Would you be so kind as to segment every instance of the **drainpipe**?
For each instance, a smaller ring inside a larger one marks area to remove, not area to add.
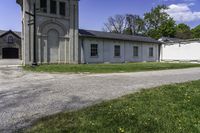
[[[34,49],[33,54],[33,61],[32,66],[37,66],[36,52],[36,0],[34,3],[34,14],[33,15],[34,23],[33,28],[34,26],[34,32],[33,45],[33,51]]]

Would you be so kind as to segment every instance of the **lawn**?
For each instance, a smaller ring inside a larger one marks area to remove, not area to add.
[[[200,81],[189,82],[180,84],[168,85],[155,88],[128,95],[117,99],[105,102],[73,112],[65,112],[44,118],[35,123],[31,128],[26,130],[25,133],[200,133]]]
[[[24,68],[25,70],[39,72],[63,72],[82,73],[106,73],[125,72],[131,72],[146,71],[157,70],[176,69],[187,68],[196,67],[200,67],[200,64],[182,63],[152,63],[148,62],[150,63],[133,63],[115,64],[77,64],[66,64],[60,65],[56,64],[46,65],[40,65],[36,67],[26,66]]]

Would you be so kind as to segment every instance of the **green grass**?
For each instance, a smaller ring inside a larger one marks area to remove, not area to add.
[[[186,83],[163,86],[148,90],[144,90],[140,92],[122,97],[118,99],[105,102],[77,111],[71,112],[66,112],[47,117],[42,119],[37,122],[29,129],[24,132],[27,133],[124,133],[190,133],[200,133],[200,81],[195,81]]]
[[[133,63],[115,64],[81,64],[75,65],[69,64],[57,65],[59,64],[45,65],[41,65],[34,68],[30,66],[25,66],[24,69],[29,71],[42,72],[59,72],[63,73],[63,72],[82,73],[87,73],[85,72],[92,73],[106,73],[125,72],[131,72],[146,71],[157,70],[176,69],[187,68],[196,67],[200,67],[200,64],[182,63],[152,63],[148,62],[150,63]]]

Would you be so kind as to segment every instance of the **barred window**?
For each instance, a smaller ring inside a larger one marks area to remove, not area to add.
[[[133,55],[134,57],[138,57],[139,55],[139,50],[138,46],[134,46],[133,49]]]
[[[91,57],[95,57],[98,56],[98,44],[91,44]]]
[[[40,0],[40,8],[42,12],[46,13],[47,11],[47,0]]]
[[[154,55],[154,51],[152,46],[150,49],[149,47],[149,57],[153,57]]]
[[[14,40],[12,36],[8,36],[8,43],[14,43]]]
[[[65,2],[60,2],[59,5],[59,11],[60,15],[65,16],[66,12],[66,6]]]
[[[114,48],[114,56],[116,57],[120,57],[121,53],[119,52],[121,52],[120,47],[120,45],[115,45]]]
[[[56,14],[57,12],[57,2],[54,0],[50,0],[50,13],[52,14]]]

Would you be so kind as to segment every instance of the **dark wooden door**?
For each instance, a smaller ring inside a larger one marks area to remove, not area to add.
[[[3,58],[6,59],[18,59],[19,57],[19,50],[16,48],[3,48]]]

